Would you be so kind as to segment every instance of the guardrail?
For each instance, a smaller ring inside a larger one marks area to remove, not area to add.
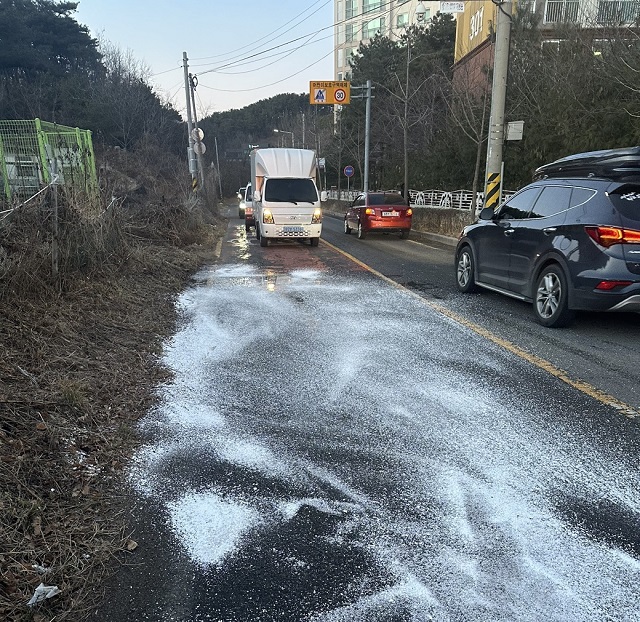
[[[471,211],[474,201],[473,192],[466,190],[447,191],[437,190],[409,190],[409,202],[412,208],[420,208],[455,209]],[[340,191],[339,196],[337,190],[333,189],[328,191],[328,197],[334,200],[353,201],[360,192],[355,190],[345,191]],[[475,199],[475,209],[477,213],[482,209],[484,202],[484,192],[477,192]],[[514,194],[514,191],[503,191],[503,200],[505,200]]]

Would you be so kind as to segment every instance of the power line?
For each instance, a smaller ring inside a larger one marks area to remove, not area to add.
[[[233,65],[237,62],[242,62],[269,52],[286,46],[304,39],[309,36],[320,33],[328,29],[337,27],[353,20],[353,16],[339,22],[335,22],[328,26],[321,28],[313,33],[309,33],[278,45],[250,55],[235,61],[228,62],[216,68],[200,72],[200,75],[207,73],[219,71],[219,70]],[[377,7],[362,13],[359,17],[365,16],[369,13],[376,13],[391,6],[396,0],[389,0],[389,1]],[[220,55],[225,56],[226,54]],[[156,75],[160,74],[152,74]]]
[[[303,47],[310,44],[320,42],[334,35],[328,35],[330,36],[314,41],[309,40],[301,45],[287,52],[280,52],[280,53],[265,57],[266,59],[276,57],[276,60],[256,68],[243,71],[222,71],[216,72],[222,75],[237,75],[251,73],[255,71],[259,71],[273,65],[289,56]],[[240,63],[234,66],[238,67],[244,64],[253,64],[258,59]]]
[[[289,75],[287,77],[272,83],[247,89],[221,89],[200,84],[203,87],[214,91],[234,93],[239,92],[249,92],[258,90],[279,84],[305,71],[323,60],[333,53],[333,49],[329,53],[297,72]]]
[[[195,61],[219,58],[225,56],[229,56],[247,48],[250,48],[261,41],[268,39],[273,35],[284,28],[289,24],[294,21],[323,0],[317,0],[316,2],[284,24],[273,31],[254,41],[233,51],[221,54],[205,57],[194,58],[193,60]],[[293,28],[301,24],[305,21],[309,19],[333,0],[326,0],[318,9],[296,24],[291,27]],[[256,46],[258,47],[253,49],[257,49],[261,46]],[[226,59],[230,61],[234,59]],[[191,65],[195,67],[199,65]]]

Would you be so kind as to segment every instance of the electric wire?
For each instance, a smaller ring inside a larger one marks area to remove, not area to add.
[[[322,61],[333,53],[333,49],[330,52],[314,62],[298,71],[278,81],[256,87],[245,89],[223,89],[212,87],[202,84],[199,85],[210,90],[216,91],[233,93],[238,92],[248,92],[255,91],[282,83],[296,76]]]
[[[191,60],[197,61],[218,58],[222,57],[229,56],[247,48],[250,48],[261,41],[269,38],[311,9],[311,8],[323,0],[317,0],[316,2],[284,24],[273,31],[256,40],[246,45],[229,52],[211,56],[195,58]],[[299,22],[290,28],[294,28],[310,18],[332,1],[333,0],[327,0],[319,7],[315,11]],[[253,49],[259,49],[260,45]],[[191,65],[195,67],[200,65]]]

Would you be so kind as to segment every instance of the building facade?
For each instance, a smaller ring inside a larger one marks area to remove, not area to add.
[[[399,39],[407,27],[417,23],[416,12],[420,0],[334,0],[334,80],[351,80],[350,58],[356,53],[360,44],[367,43],[378,33],[387,36],[393,40]],[[420,2],[426,11],[421,21],[428,22],[440,8],[440,1],[422,2]]]

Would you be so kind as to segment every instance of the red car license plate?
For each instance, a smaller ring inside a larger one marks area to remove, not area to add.
[[[400,213],[397,211],[383,211],[382,214],[382,216],[388,216],[395,217],[400,216]]]

